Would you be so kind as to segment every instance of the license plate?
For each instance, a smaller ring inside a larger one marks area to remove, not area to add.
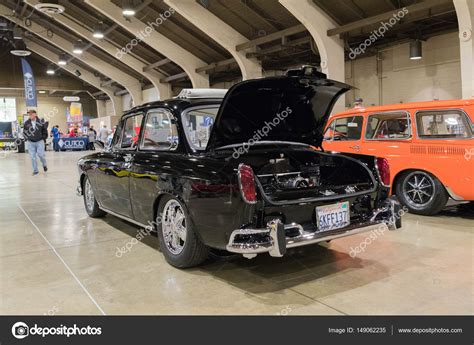
[[[316,207],[316,217],[318,230],[320,232],[333,230],[345,227],[350,224],[350,213],[349,202],[345,202],[341,203]]]

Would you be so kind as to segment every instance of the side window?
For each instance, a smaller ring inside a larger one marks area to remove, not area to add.
[[[472,130],[471,125],[465,114],[458,110],[441,110],[439,111],[433,110],[431,111],[426,111],[418,112],[416,116],[418,135],[421,138],[426,138],[430,139],[435,138],[472,138]]]
[[[394,139],[392,140],[407,139],[411,137],[410,122],[409,114],[402,112],[404,113],[389,113],[373,114],[368,117],[367,128],[365,138],[371,140],[376,140],[378,139],[387,140]]]
[[[355,116],[349,117],[336,119],[334,124],[333,131],[333,140],[338,141],[352,141],[359,140],[361,137],[363,120],[363,116]]]
[[[329,141],[333,139],[334,131],[334,125],[335,121],[332,121],[330,125],[327,128],[324,134],[324,140]]]
[[[143,137],[140,149],[147,150],[175,150],[178,145],[178,134],[177,127],[173,120],[173,117],[170,112],[164,109],[148,111],[145,123]]]
[[[127,149],[133,149],[137,146],[138,142],[143,115],[139,114],[141,115],[136,115],[126,118],[123,129],[120,147]]]

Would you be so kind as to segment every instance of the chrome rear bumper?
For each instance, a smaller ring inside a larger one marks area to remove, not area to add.
[[[318,243],[370,231],[383,231],[388,230],[388,225],[380,221],[380,223],[358,227],[336,233],[332,232],[328,233],[308,232],[303,232],[299,235],[294,237],[285,237],[284,244],[285,250],[281,250],[282,244],[279,240],[278,231],[278,225],[270,225],[266,228],[260,229],[239,229],[232,232],[229,242],[226,248],[230,252],[242,254],[247,257],[251,258],[258,254],[268,252],[271,256],[280,257],[285,254],[286,248],[290,248]],[[237,242],[236,238],[248,235],[267,235],[268,240],[255,242]],[[284,225],[285,229],[290,225]]]
[[[395,222],[390,220],[394,217],[401,217],[396,213],[399,209],[399,203],[394,199],[388,199],[386,206],[374,211],[371,219],[364,223],[353,224],[338,230],[324,232],[312,231],[305,231],[301,225],[295,223],[287,224],[283,224],[278,220],[273,220],[269,222],[265,228],[256,228],[258,229],[247,228],[234,230],[231,234],[226,248],[229,252],[242,254],[248,258],[252,258],[261,253],[268,253],[272,256],[277,257],[281,257],[286,253],[286,249],[295,247],[308,245],[371,231],[377,231],[382,232],[396,229]],[[293,234],[297,231],[298,235],[287,236],[287,230],[293,230]]]

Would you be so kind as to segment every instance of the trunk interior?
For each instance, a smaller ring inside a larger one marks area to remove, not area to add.
[[[263,150],[258,148],[253,149],[242,157],[242,162],[252,167],[256,176],[258,188],[270,203],[301,200],[299,201],[308,201],[313,199],[336,198],[340,196],[349,196],[373,191],[375,182],[371,173],[362,163],[344,156],[324,153],[303,147],[297,148],[292,147],[288,149],[276,148]]]

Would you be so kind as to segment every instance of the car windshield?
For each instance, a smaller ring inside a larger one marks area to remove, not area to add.
[[[183,114],[183,123],[187,139],[191,147],[196,150],[205,150],[207,146],[211,132],[219,107],[218,105],[208,106],[197,107],[186,110]]]

